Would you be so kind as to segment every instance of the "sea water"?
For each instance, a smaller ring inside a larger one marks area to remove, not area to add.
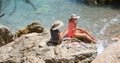
[[[64,22],[64,28],[68,29],[67,28],[67,26],[68,20],[73,13],[78,14],[76,15],[80,16],[80,19],[78,19],[78,25],[79,27],[87,29],[91,34],[97,38],[100,38],[98,37],[102,35],[100,34],[104,34],[104,30],[109,26],[112,24],[120,23],[120,10],[118,9],[111,8],[111,6],[90,6],[83,3],[77,2],[77,0],[30,0],[36,9],[34,9],[32,5],[28,3],[25,2],[25,0],[16,0],[16,4],[15,3],[15,1],[14,0],[10,0],[9,4],[4,8],[3,7],[1,13],[5,13],[5,16],[1,17],[0,20],[0,24],[7,26],[15,33],[17,30],[22,29],[34,21],[39,20],[39,21],[45,28],[50,29],[52,23],[57,20],[60,20]],[[12,13],[15,7],[15,4],[16,6],[14,13]],[[3,1],[3,3],[5,3],[4,1],[8,1],[6,0]],[[112,28],[114,28],[113,26]]]

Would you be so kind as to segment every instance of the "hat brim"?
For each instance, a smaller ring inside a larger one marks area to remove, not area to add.
[[[76,18],[79,19],[81,17],[79,16],[75,16],[72,18]]]
[[[64,24],[64,23],[60,21],[58,21],[56,22],[60,24],[52,29],[52,30],[56,30],[65,25]]]

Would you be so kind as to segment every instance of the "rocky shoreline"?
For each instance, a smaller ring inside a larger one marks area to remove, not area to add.
[[[46,44],[50,38],[50,35],[49,30],[46,29],[42,26],[45,29],[42,29],[43,31],[39,33],[34,32],[26,34],[24,34],[3,46],[1,47],[0,48],[0,63],[91,63],[93,60],[93,63],[99,63],[99,62],[95,62],[98,61],[98,60],[101,61],[103,60],[98,59],[94,59],[97,57],[98,58],[97,53],[97,51],[96,44],[89,44],[87,45],[89,46],[85,47],[81,45],[78,47],[68,48],[63,46],[63,44],[56,46],[47,46]],[[108,47],[107,47],[105,51],[101,54],[100,53],[100,57],[104,56],[104,54],[109,55],[109,51],[108,53],[103,53],[108,50],[111,51],[111,49],[110,48],[114,46],[110,46]],[[119,59],[118,57],[116,58],[111,58],[114,60]],[[115,41],[111,41],[110,45],[112,45],[113,42],[115,42]],[[40,30],[42,28],[36,27]],[[118,54],[120,53],[115,53],[115,55]],[[119,51],[119,48],[116,50]],[[113,48],[112,51],[115,51]],[[118,44],[119,42],[118,40],[118,42],[116,41]],[[100,63],[104,63],[105,62],[101,62]],[[26,29],[25,27],[24,32]],[[107,46],[109,45],[108,43]],[[32,28],[34,28],[33,26]],[[107,63],[109,63],[108,61]],[[114,61],[113,63],[115,63]],[[28,32],[28,29],[27,30]],[[119,47],[119,44],[118,45]]]
[[[77,62],[78,63],[78,62],[87,63],[85,62],[90,63],[94,58],[95,60],[96,54],[95,45],[93,44],[89,45],[89,47],[88,48],[82,47],[84,48],[80,48],[77,50],[70,48],[72,49],[68,49],[64,47],[58,46],[47,46],[46,43],[49,39],[48,40],[49,36],[49,32],[47,31],[42,32],[44,33],[32,33],[25,35],[24,35],[10,43],[1,47],[0,50],[0,62],[4,62],[3,63],[7,61],[9,62],[10,61],[13,63],[69,63],[73,62],[73,63]]]

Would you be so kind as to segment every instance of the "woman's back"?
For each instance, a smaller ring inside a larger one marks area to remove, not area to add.
[[[49,31],[51,32],[51,40],[55,40],[55,41],[59,40],[59,38],[58,33],[61,32],[57,29],[58,30],[53,30]]]

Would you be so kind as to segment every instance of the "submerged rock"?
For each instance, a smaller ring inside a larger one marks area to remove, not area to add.
[[[105,4],[115,5],[119,6],[120,1],[118,0],[78,0],[76,1],[81,1],[91,5],[107,5]]]
[[[98,4],[97,0],[84,0],[85,3],[90,4]]]

